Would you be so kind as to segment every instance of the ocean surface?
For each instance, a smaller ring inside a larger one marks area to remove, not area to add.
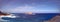
[[[11,18],[3,17],[2,19],[6,20],[10,20],[7,22],[42,22],[47,21],[56,16],[57,15],[59,14],[57,13],[36,13],[33,15],[32,13],[32,15],[21,13],[12,13],[15,15],[20,17],[15,18]]]

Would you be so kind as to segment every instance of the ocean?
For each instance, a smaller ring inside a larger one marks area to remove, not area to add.
[[[56,16],[57,15],[59,14],[57,13],[35,13],[35,15],[27,15],[23,13],[12,13],[15,15],[20,17],[15,18],[11,18],[3,17],[2,19],[6,20],[10,20],[7,22],[42,22],[47,21]]]

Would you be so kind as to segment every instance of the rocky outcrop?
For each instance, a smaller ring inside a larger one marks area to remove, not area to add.
[[[60,22],[60,16],[58,15],[54,17],[49,21],[47,22]]]
[[[8,15],[10,14],[4,13],[0,11],[0,16],[3,15]]]

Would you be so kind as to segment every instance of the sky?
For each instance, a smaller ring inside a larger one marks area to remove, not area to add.
[[[58,5],[59,1],[60,0],[2,0],[2,5],[1,10],[8,12],[15,13],[20,13],[27,12],[40,13],[58,13],[60,11],[58,9],[59,5],[58,7],[59,3]],[[58,2],[58,3],[57,4],[57,2]]]

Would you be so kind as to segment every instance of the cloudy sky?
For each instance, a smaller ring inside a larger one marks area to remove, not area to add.
[[[13,13],[17,13],[28,12],[41,13],[55,13],[59,12],[58,7],[58,5],[57,1],[59,0],[2,0],[2,8],[0,8],[4,11]]]

